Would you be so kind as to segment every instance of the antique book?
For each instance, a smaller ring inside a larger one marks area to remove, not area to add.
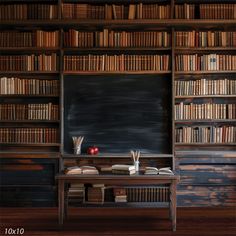
[[[99,174],[98,169],[97,171],[96,167],[92,166],[80,166],[82,167],[76,166],[71,166],[73,167],[69,167],[65,170],[65,174]]]
[[[128,171],[135,170],[135,166],[133,165],[119,164],[114,164],[116,165],[112,165],[112,170],[119,170]]]
[[[171,171],[170,167],[161,168],[159,169],[155,167],[145,167],[145,174],[150,175],[160,174],[161,175],[171,175],[175,174]]]

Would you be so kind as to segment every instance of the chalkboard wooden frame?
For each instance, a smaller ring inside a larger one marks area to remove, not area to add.
[[[63,96],[64,108],[62,129],[63,135],[63,139],[62,154],[73,154],[73,149],[72,136],[85,136],[82,148],[82,154],[85,154],[88,147],[95,145],[100,148],[100,153],[121,154],[128,153],[130,149],[139,149],[142,153],[157,154],[172,154],[172,85],[170,75],[151,75],[89,75],[65,76],[63,82],[64,98]],[[128,129],[128,132],[123,132]]]

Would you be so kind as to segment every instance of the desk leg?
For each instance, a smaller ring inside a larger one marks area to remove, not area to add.
[[[58,197],[59,202],[58,205],[59,203],[58,211],[59,209],[58,216],[59,224],[61,225],[63,224],[64,216],[64,208],[65,192],[65,184],[63,180],[59,180],[58,187]]]
[[[172,230],[175,231],[176,231],[176,184],[177,183],[173,182],[170,187],[170,213],[172,224]]]
[[[67,219],[68,205],[68,193],[69,189],[68,184],[66,184],[65,191],[65,196],[64,200],[65,198],[64,205],[64,218]]]

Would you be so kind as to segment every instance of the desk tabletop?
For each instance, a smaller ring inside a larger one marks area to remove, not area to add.
[[[94,182],[99,181],[121,181],[119,180],[126,181],[133,181],[131,180],[138,181],[165,180],[174,180],[179,181],[180,178],[179,175],[146,175],[141,173],[137,173],[132,175],[121,175],[108,173],[106,174],[91,175],[80,174],[74,175],[70,175],[62,173],[56,175],[56,179],[59,180],[78,180],[85,181],[85,180]]]

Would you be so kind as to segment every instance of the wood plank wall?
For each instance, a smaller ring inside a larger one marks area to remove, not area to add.
[[[58,171],[58,159],[52,158],[0,158],[0,192],[1,190],[0,199],[0,206],[8,207],[19,206],[23,207],[32,206],[40,206],[44,207],[57,205],[57,186],[55,180],[55,175]]]
[[[229,206],[236,205],[236,164],[235,153],[225,152],[227,153],[218,152],[212,153],[212,155],[200,151],[196,151],[194,155],[193,151],[191,154],[183,151],[184,152],[178,151],[176,159],[176,165],[177,171],[181,177],[181,181],[178,187],[178,206]]]

